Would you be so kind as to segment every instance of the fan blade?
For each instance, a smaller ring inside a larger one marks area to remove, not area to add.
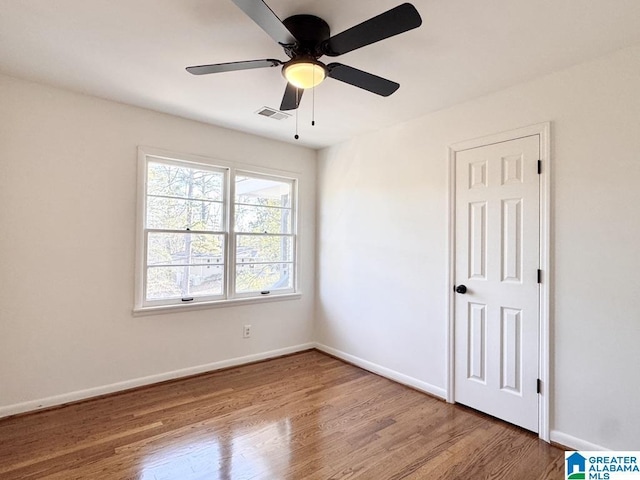
[[[200,75],[233,71],[252,69],[271,67],[282,65],[281,61],[274,59],[265,59],[263,60],[242,61],[207,65],[196,66],[192,66],[185,68],[188,72],[194,75]]]
[[[265,2],[261,0],[232,0],[234,3],[272,38],[278,43],[282,45],[290,45],[296,42],[295,38],[283,23]]]
[[[389,96],[401,86],[397,83],[380,77],[339,63],[332,63],[327,66],[329,77],[385,97]]]
[[[294,86],[289,83],[287,84],[280,108],[281,111],[294,110],[298,108],[301,100],[304,89],[300,89]]]
[[[324,42],[322,47],[325,54],[329,56],[338,56],[365,46],[419,27],[422,23],[422,19],[413,4],[405,3],[385,12],[330,38]]]

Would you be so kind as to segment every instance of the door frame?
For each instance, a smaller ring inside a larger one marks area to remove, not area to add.
[[[538,374],[541,381],[541,391],[538,397],[538,433],[540,439],[550,442],[550,345],[550,307],[552,288],[551,253],[551,148],[550,144],[551,122],[546,122],[456,143],[449,146],[449,175],[448,230],[449,240],[448,244],[449,260],[447,280],[448,302],[447,357],[447,388],[446,401],[455,404],[455,309],[453,288],[455,276],[455,226],[456,170],[455,166],[456,154],[462,151],[531,136],[540,135],[540,159],[542,163],[539,186],[540,196],[540,229],[539,236],[540,254],[539,263],[542,275],[538,298],[539,310],[539,349]]]

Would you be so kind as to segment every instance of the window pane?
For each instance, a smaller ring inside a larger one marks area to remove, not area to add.
[[[224,173],[201,169],[177,166],[163,163],[148,162],[147,189],[147,194],[197,199],[204,199],[221,201],[223,197]]]
[[[235,228],[237,232],[248,233],[271,233],[275,234],[284,233],[291,233],[291,210],[287,209],[263,207],[239,205],[236,205],[235,216]]]
[[[292,288],[293,284],[293,265],[288,262],[283,264],[238,264],[236,270],[236,292],[241,293],[267,291],[282,289]]]
[[[148,232],[147,265],[180,265],[191,264],[214,265],[224,263],[224,239],[223,235],[204,234]]]
[[[222,204],[206,201],[188,200],[148,196],[147,199],[147,228],[184,230],[188,228],[192,230],[198,230],[223,231],[223,211]]]
[[[148,267],[147,272],[147,283],[146,300],[156,300],[218,295],[223,294],[224,266],[220,265],[204,265],[199,266],[157,267]]]
[[[247,176],[237,175],[236,182],[235,202],[254,205],[284,207],[291,207],[291,183]]]
[[[254,236],[238,235],[237,237],[236,256],[238,264],[245,263],[268,262],[289,262],[293,261],[293,238],[282,236]]]

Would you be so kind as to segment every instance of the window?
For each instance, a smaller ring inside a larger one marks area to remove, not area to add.
[[[245,169],[239,170],[232,166],[215,165],[206,159],[176,158],[154,155],[140,150],[141,191],[138,242],[138,269],[136,309],[194,304],[222,303],[254,297],[266,297],[296,293],[296,217],[295,210],[296,178]]]
[[[258,176],[247,173],[238,173],[235,177],[235,221],[234,225],[236,257],[235,291],[239,294],[259,292],[265,294],[273,290],[291,290],[293,286],[293,266],[295,239],[293,232],[292,200],[293,184],[289,181]]]

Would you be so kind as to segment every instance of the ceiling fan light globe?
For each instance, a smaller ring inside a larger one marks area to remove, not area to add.
[[[312,88],[320,84],[326,77],[326,71],[323,65],[318,62],[316,63],[310,61],[308,62],[297,62],[286,65],[283,70],[284,75],[288,82],[297,88],[306,89]]]

